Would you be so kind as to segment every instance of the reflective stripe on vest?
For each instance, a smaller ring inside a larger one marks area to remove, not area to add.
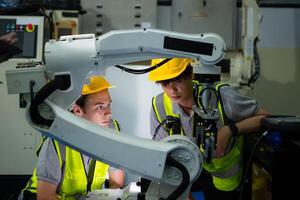
[[[87,187],[88,181],[83,159],[81,153],[78,152],[69,147],[62,144],[54,140],[52,140],[54,147],[56,151],[62,172],[61,173],[61,179],[60,183],[57,187],[57,194],[60,199],[67,199],[74,200],[81,196],[87,195]],[[91,185],[91,190],[101,189],[105,181],[109,165],[97,161],[94,169],[94,174]],[[28,182],[24,190],[31,191],[29,192],[36,193],[37,191],[37,181],[36,170],[35,168],[33,174]],[[116,130],[120,131],[119,125],[117,121],[113,120],[113,124]],[[42,143],[45,141],[43,139]]]
[[[204,167],[213,177],[213,181],[216,188],[220,190],[226,191],[230,191],[236,189],[239,185],[241,177],[241,157],[242,137],[238,137],[231,140],[231,146],[224,156],[220,158],[213,158],[210,164],[204,162]],[[155,98],[153,100],[153,105],[155,113],[160,122],[163,121],[168,114],[173,115],[172,108],[172,104],[170,99],[165,93],[164,95],[160,94]],[[222,106],[220,100],[218,103],[218,108],[220,115],[221,120],[221,124],[224,125],[224,115]],[[196,90],[198,96],[202,89],[201,85],[195,82],[192,83],[197,84]],[[219,84],[216,86],[216,90],[219,91],[220,87],[225,85],[223,84]],[[162,100],[161,96],[165,97]],[[166,108],[166,105],[170,107]],[[168,110],[171,113],[167,113]],[[170,136],[172,134],[169,132]],[[198,101],[198,105],[200,105]]]
[[[152,105],[154,109],[155,114],[159,123],[162,123],[163,120],[167,118],[167,116],[172,116],[178,118],[180,118],[181,117],[177,114],[173,113],[172,104],[171,100],[170,99],[165,93],[161,93],[152,99]],[[167,133],[168,131],[171,136],[173,134],[173,130],[172,129],[168,130],[164,125],[163,127]],[[181,129],[181,135],[185,134],[184,133],[182,126]]]
[[[232,138],[230,150],[221,158],[216,158],[212,159],[210,164],[204,162],[204,168],[209,172],[210,172],[213,177],[213,181],[216,188],[220,190],[227,191],[231,191],[237,188],[239,185],[241,178],[242,167],[241,166],[241,158],[242,152],[241,154],[242,144],[242,137],[238,137],[236,138]],[[218,107],[220,113],[221,121],[222,125],[224,125],[224,115],[222,106],[219,100]],[[219,84],[215,87],[218,92],[224,84]]]
[[[115,120],[113,120],[114,128],[119,132],[120,131],[120,127],[119,123]]]

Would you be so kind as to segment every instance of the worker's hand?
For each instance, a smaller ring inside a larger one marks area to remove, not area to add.
[[[218,130],[217,137],[217,146],[216,153],[217,157],[222,157],[224,154],[231,139],[231,132],[228,126],[224,126]]]
[[[9,44],[13,44],[17,42],[18,38],[17,40],[17,34],[15,32],[11,32],[7,34],[0,37],[0,41],[1,41],[5,42]]]

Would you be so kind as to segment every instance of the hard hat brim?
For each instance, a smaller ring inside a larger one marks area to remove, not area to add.
[[[116,87],[112,85],[102,76],[93,76],[88,80],[90,80],[89,83],[83,85],[82,88],[81,95],[86,95],[91,94],[102,91],[106,89],[109,89],[114,87]]]
[[[181,74],[187,67],[190,64],[191,60],[192,59],[186,58],[173,58],[161,66],[155,69],[149,73],[148,79],[152,81],[162,81],[171,79],[175,78]],[[153,64],[157,64],[161,62],[161,59],[157,59],[157,60],[158,61]]]
[[[177,77],[178,76],[184,71],[186,67],[184,68],[183,68],[175,73],[169,74],[163,73],[167,70],[164,69],[164,65],[163,67],[160,67],[152,71],[151,72],[149,75],[149,80],[157,82],[155,81],[162,81],[172,79]]]

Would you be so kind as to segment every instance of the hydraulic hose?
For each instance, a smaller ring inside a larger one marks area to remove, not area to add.
[[[69,76],[63,75],[62,76],[58,76],[53,80],[48,83],[40,89],[33,99],[30,106],[29,111],[30,117],[33,122],[40,125],[44,125],[50,127],[53,121],[54,120],[51,120],[47,119],[40,115],[38,108],[38,106],[46,100],[52,93],[58,89],[64,90],[68,88],[70,85],[70,80]]]
[[[171,157],[167,157],[167,161],[166,164],[170,166],[172,166],[180,170],[182,174],[182,180],[178,187],[166,198],[160,198],[160,200],[174,200],[179,198],[181,194],[183,194],[186,190],[189,185],[190,179],[189,173],[185,167],[185,166],[180,163],[172,158]]]
[[[127,68],[123,66],[119,65],[116,65],[114,66],[126,72],[134,74],[144,74],[156,69],[157,68],[161,66],[171,60],[171,58],[168,58],[159,63],[155,65],[145,69],[138,70]]]

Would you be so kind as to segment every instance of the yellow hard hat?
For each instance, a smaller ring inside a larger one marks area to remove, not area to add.
[[[84,95],[91,94],[107,89],[114,87],[116,86],[112,86],[104,77],[99,75],[94,75],[96,76],[91,76],[89,79],[89,83],[85,84],[83,84],[82,90],[81,94]]]
[[[156,69],[150,72],[149,73],[149,80],[154,81],[159,81],[168,80],[176,77],[180,75],[186,68],[191,62],[192,60],[188,58],[172,58],[171,60],[166,63],[162,65]],[[151,64],[151,66],[154,66],[166,59],[164,58],[160,58],[158,59],[152,59]]]

